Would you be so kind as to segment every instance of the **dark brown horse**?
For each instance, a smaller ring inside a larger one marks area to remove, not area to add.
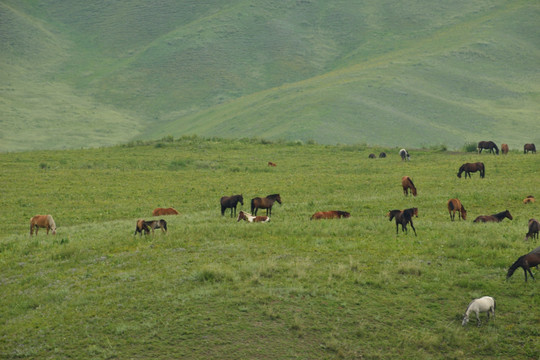
[[[471,177],[471,172],[475,172],[479,171],[481,176],[479,177],[484,178],[485,174],[485,170],[484,163],[480,162],[475,162],[477,163],[466,163],[461,166],[458,172],[456,177],[461,178],[463,172],[465,172],[465,179],[468,175],[470,179]]]
[[[232,195],[234,196],[226,197],[228,196],[221,197],[220,201],[221,207],[221,215],[223,216],[227,208],[231,208],[231,217],[233,217],[233,209],[234,211],[234,216],[236,216],[236,210],[238,202],[240,202],[242,206],[244,205],[243,200],[243,196],[241,195]]]
[[[56,233],[56,225],[54,220],[51,215],[36,215],[30,219],[30,236],[32,236],[35,229],[35,232],[37,237],[39,227],[40,228],[45,228],[48,236],[50,230],[52,230],[52,234],[55,235]]]
[[[178,215],[179,213],[178,211],[173,208],[157,208],[153,210],[152,216],[156,216],[173,215]]]
[[[466,210],[459,199],[455,198],[451,198],[453,199],[448,200],[447,205],[451,220],[454,221],[455,219],[455,215],[456,211],[457,211],[459,215],[458,215],[460,219],[466,220],[467,211]]]
[[[502,144],[501,146],[501,150],[502,154],[506,155],[509,151],[509,148],[507,144]]]
[[[527,271],[534,280],[534,277],[530,269],[530,268],[536,266],[537,268],[540,263],[540,246],[527,254],[521,256],[512,264],[508,270],[506,278],[508,280],[513,274],[518,267],[520,267],[524,270],[525,276],[525,281],[527,281]]]
[[[512,220],[513,218],[509,211],[505,209],[505,211],[496,214],[490,215],[482,215],[477,217],[473,222],[477,223],[478,222],[500,222],[505,218],[509,218],[507,219]]]
[[[376,157],[376,155],[372,153],[370,154],[369,154],[368,158],[373,159],[377,158]]]
[[[408,195],[408,191],[410,188],[412,196],[416,196],[417,194],[417,190],[412,180],[409,176],[403,176],[402,179],[402,185],[403,191],[406,196]]]
[[[164,219],[147,221],[140,219],[138,221],[137,219],[136,227],[134,235],[138,233],[142,234],[144,232],[146,236],[151,230],[153,235],[154,234],[154,230],[158,228],[161,228],[162,232],[166,233],[167,231],[167,223]]]
[[[402,232],[407,233],[407,228],[406,226],[409,222],[411,226],[416,236],[417,236],[416,231],[413,224],[412,217],[414,216],[418,217],[418,208],[410,208],[402,211],[400,210],[390,210],[386,216],[388,216],[390,221],[395,218],[396,228],[396,236],[398,233],[398,225],[401,224]]]
[[[266,209],[266,216],[271,216],[271,212],[273,204],[277,201],[279,204],[283,204],[279,194],[273,194],[263,198],[257,197],[252,199],[251,202],[251,213],[256,216],[259,208]]]
[[[379,158],[386,158],[386,156],[387,156],[385,152],[381,152],[379,155]]]
[[[534,239],[536,236],[537,240],[539,235],[540,229],[540,223],[538,220],[534,219],[530,219],[528,223],[528,232],[525,237],[525,240],[528,240],[530,238]]]
[[[499,154],[499,150],[496,144],[492,141],[480,141],[478,144],[478,153],[481,153],[483,149],[489,150],[490,153],[496,154],[498,155]]]
[[[316,213],[312,215],[311,220],[318,219],[330,219],[343,218],[347,218],[351,217],[349,212],[341,211],[327,211],[325,212],[316,212]]]
[[[529,143],[524,145],[524,154],[527,154],[530,150],[532,153],[536,153],[536,149],[534,144],[533,143]]]

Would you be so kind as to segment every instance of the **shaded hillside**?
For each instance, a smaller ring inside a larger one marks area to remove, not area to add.
[[[80,1],[64,2],[53,0],[36,3],[28,1],[4,1],[0,6],[0,74],[3,80],[0,107],[2,124],[0,150],[10,150],[108,145],[133,139],[187,134],[315,140],[322,143],[359,143],[418,146],[444,143],[454,148],[470,141],[489,138],[516,147],[535,140],[540,128],[537,119],[540,112],[538,64],[540,35],[536,24],[540,14],[540,5],[525,1],[429,2],[370,1],[359,4],[302,0],[277,4],[263,1],[148,2],[140,1],[103,3]]]

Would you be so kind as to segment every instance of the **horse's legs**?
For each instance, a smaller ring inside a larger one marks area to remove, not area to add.
[[[480,327],[481,323],[480,316],[479,318],[479,313],[480,312],[476,311],[477,322],[477,326]]]
[[[411,218],[410,223],[412,228],[415,234],[416,237],[417,235],[416,231],[413,225],[412,219]]]
[[[527,269],[530,275],[533,279],[534,281],[535,279],[529,267],[528,269]]]

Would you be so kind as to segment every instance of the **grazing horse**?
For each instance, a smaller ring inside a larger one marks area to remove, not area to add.
[[[145,220],[141,219],[138,219],[136,223],[136,228],[134,234],[135,236],[138,232],[141,236],[143,232],[144,230],[145,235],[149,234],[150,230],[150,228],[146,224]]]
[[[506,278],[508,280],[513,274],[518,267],[520,267],[524,270],[525,276],[525,281],[527,281],[527,271],[533,279],[535,279],[530,269],[532,267],[540,265],[540,246],[527,254],[521,256],[512,264],[508,270]]]
[[[451,198],[453,199],[448,200],[447,205],[451,220],[454,221],[455,219],[455,214],[457,210],[458,214],[458,215],[460,219],[466,220],[467,211],[466,210],[459,199],[455,198]]]
[[[528,223],[528,232],[526,235],[524,240],[529,240],[527,239],[532,238],[534,239],[536,236],[537,240],[539,235],[540,229],[540,223],[538,220],[534,219],[530,219]]]
[[[496,144],[492,141],[480,141],[478,144],[478,153],[481,153],[483,149],[489,150],[489,152],[497,155],[499,154],[499,150]]]
[[[48,235],[49,234],[49,230],[52,230],[52,234],[55,235],[56,233],[56,225],[54,220],[51,215],[36,215],[30,219],[30,236],[32,236],[35,228],[36,237],[37,236],[39,227],[40,228],[46,228],[47,234]]]
[[[257,215],[257,212],[259,208],[266,209],[266,214],[267,216],[271,216],[271,212],[273,204],[277,201],[280,205],[282,202],[279,194],[273,194],[263,198],[257,197],[252,199],[251,202],[251,212],[255,215]]]
[[[512,220],[513,218],[509,211],[505,209],[505,211],[496,214],[490,215],[482,215],[477,217],[473,222],[477,223],[478,222],[500,222],[505,218],[509,218],[507,219]]]
[[[373,159],[377,158],[376,157],[376,155],[372,153],[370,154],[369,154],[368,158]]]
[[[534,144],[533,143],[529,143],[524,145],[524,154],[527,154],[530,150],[532,153],[536,153],[536,149]]]
[[[277,164],[269,161],[268,164],[268,166],[275,167],[277,166]]]
[[[221,197],[220,201],[221,205],[221,215],[223,216],[227,208],[231,208],[231,219],[233,216],[233,211],[234,209],[234,214],[236,217],[236,210],[238,202],[240,202],[242,206],[244,205],[243,200],[243,196],[241,195],[232,195],[234,196],[226,197],[228,196]]]
[[[403,162],[405,160],[410,160],[410,156],[406,149],[401,149],[400,151],[399,149],[399,154]]]
[[[487,312],[487,321],[489,321],[490,314],[495,318],[495,310],[496,304],[494,298],[487,296],[485,296],[474,300],[469,304],[467,308],[462,322],[462,326],[464,326],[468,323],[470,314],[472,312],[476,313],[477,322],[477,326],[480,326],[481,324],[479,313],[483,312]]]
[[[238,223],[240,220],[244,220],[251,223],[256,222],[260,222],[265,223],[270,221],[270,218],[267,216],[254,216],[251,214],[241,211],[240,210],[239,215],[237,221]]]
[[[147,221],[140,219],[138,219],[136,224],[136,228],[134,234],[135,235],[139,232],[141,236],[142,235],[143,230],[146,236],[151,230],[153,235],[154,234],[154,230],[158,228],[161,228],[162,232],[166,233],[167,231],[167,223],[164,219]]]
[[[408,195],[408,191],[410,188],[412,196],[417,196],[417,190],[412,180],[409,176],[403,176],[402,179],[402,185],[403,191],[406,196]]]
[[[507,144],[502,144],[501,146],[501,150],[502,154],[506,155],[509,151],[509,148]]]
[[[310,220],[319,219],[330,219],[343,218],[347,218],[351,217],[349,212],[341,211],[327,211],[325,212],[317,212],[311,216]]]
[[[173,208],[157,208],[153,210],[152,216],[156,216],[173,215],[178,215],[179,213],[178,211]]]
[[[398,225],[401,224],[402,228],[402,232],[407,233],[407,226],[406,228],[407,223],[410,223],[416,237],[417,236],[416,231],[413,224],[412,217],[414,216],[418,217],[418,208],[410,208],[402,211],[400,210],[392,210],[388,212],[386,216],[388,216],[390,222],[395,217],[396,229],[396,236],[398,233]]]
[[[523,202],[524,204],[533,203],[535,202],[535,197],[531,195],[527,196],[527,197],[523,199]]]
[[[465,179],[468,175],[470,179],[471,177],[471,172],[475,172],[479,171],[480,173],[480,177],[483,178],[485,177],[485,168],[484,163],[480,162],[475,162],[477,163],[466,163],[461,166],[458,172],[456,177],[461,178],[463,172],[465,172]]]
[[[386,158],[386,156],[387,156],[385,152],[381,152],[379,155],[379,158]]]

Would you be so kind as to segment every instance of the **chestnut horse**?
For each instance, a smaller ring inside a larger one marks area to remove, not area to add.
[[[343,218],[347,218],[351,217],[349,212],[341,211],[327,211],[325,212],[316,212],[316,213],[312,215],[311,220],[318,219],[330,219]]]
[[[145,235],[149,234],[150,230],[152,231],[152,234],[154,234],[154,230],[158,228],[161,228],[162,232],[166,233],[167,231],[167,223],[164,219],[147,221],[140,219],[138,221],[137,219],[136,227],[134,235],[138,234],[139,232],[141,236],[143,231],[145,232]]]
[[[536,237],[538,239],[540,228],[540,223],[538,220],[534,219],[530,219],[528,223],[528,232],[526,235],[524,240],[529,240],[527,239],[532,238],[534,239]]]
[[[525,276],[525,281],[527,281],[527,271],[534,280],[534,277],[530,269],[532,267],[540,265],[540,246],[527,254],[521,256],[512,264],[508,270],[506,278],[508,280],[513,274],[518,267],[520,267],[524,270]]]
[[[154,208],[152,215],[154,216],[173,215],[178,215],[179,213],[178,211],[173,208],[156,208],[155,210]]]
[[[500,222],[505,218],[509,218],[507,219],[512,220],[513,218],[509,211],[505,209],[505,211],[496,214],[490,215],[482,215],[477,217],[473,222],[477,223],[478,222]]]
[[[451,220],[454,221],[455,219],[455,214],[457,210],[458,214],[458,215],[460,219],[466,220],[466,216],[467,212],[460,200],[456,198],[451,198],[453,199],[448,200],[447,205]]]
[[[497,155],[499,154],[499,150],[496,144],[492,141],[480,141],[478,144],[478,153],[481,153],[483,149],[489,150],[489,152]]]
[[[268,166],[275,167],[277,166],[277,164],[269,161],[268,164]]]
[[[392,210],[388,212],[386,216],[388,216],[390,221],[395,217],[396,229],[396,236],[398,233],[398,225],[401,224],[402,228],[402,232],[407,233],[406,223],[410,223],[416,237],[417,236],[416,231],[413,224],[412,217],[414,216],[418,217],[418,208],[410,208],[402,211],[400,210]]]
[[[239,215],[237,221],[238,223],[240,220],[244,220],[251,223],[254,222],[260,222],[265,223],[270,221],[270,218],[267,216],[254,216],[248,213],[241,211],[240,210]]]
[[[527,197],[523,199],[523,202],[524,204],[533,203],[535,202],[535,197],[531,195],[527,196]]]
[[[403,176],[402,179],[402,183],[403,191],[406,196],[408,195],[408,190],[410,189],[413,196],[417,196],[417,190],[412,180],[409,176]]]
[[[470,179],[471,177],[471,172],[475,172],[479,171],[481,176],[479,177],[484,178],[485,174],[485,170],[484,163],[480,162],[475,162],[477,163],[466,163],[461,166],[458,172],[456,177],[461,178],[463,172],[465,172],[465,179],[468,175]]]
[[[532,153],[536,153],[536,149],[534,144],[533,143],[529,143],[524,145],[524,154],[527,154],[530,150]]]
[[[509,151],[509,148],[507,144],[502,144],[501,146],[501,150],[502,154],[506,155]]]
[[[243,196],[241,195],[232,195],[234,196],[226,197],[228,196],[221,197],[220,201],[221,207],[221,215],[223,216],[227,208],[231,208],[231,219],[233,216],[233,209],[234,211],[234,215],[236,215],[236,210],[238,202],[240,202],[242,206],[243,204],[244,206],[243,200]]]
[[[257,212],[259,208],[266,209],[266,214],[267,216],[271,216],[271,212],[273,204],[277,201],[280,205],[282,202],[279,194],[273,194],[263,198],[257,197],[252,199],[251,202],[251,212],[255,215],[257,215]]]
[[[46,228],[47,234],[48,235],[49,234],[49,230],[52,230],[52,234],[55,235],[56,233],[56,225],[54,220],[51,215],[36,215],[30,219],[30,236],[32,236],[35,228],[36,237],[37,236],[39,227],[40,228]]]

